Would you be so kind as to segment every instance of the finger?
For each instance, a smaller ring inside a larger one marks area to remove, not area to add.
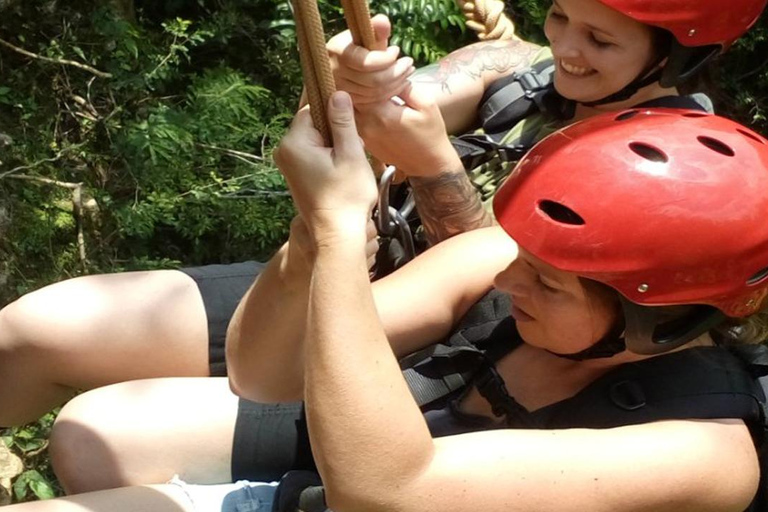
[[[409,83],[398,96],[404,101],[406,105],[417,111],[427,111],[435,105],[431,95],[423,88],[415,87],[413,83]]]
[[[309,146],[320,147],[325,147],[323,138],[319,131],[314,126],[310,112],[310,108],[308,105],[303,107],[297,112],[292,121],[288,133],[285,137],[295,138],[301,141],[306,141]]]
[[[336,154],[342,157],[360,157],[364,158],[363,148],[357,132],[351,98],[346,92],[338,91],[333,94],[329,103],[328,113],[328,117],[334,143],[334,150]]]
[[[399,48],[394,45],[380,51],[371,51],[363,47],[350,44],[344,50],[339,57],[339,65],[340,69],[347,68],[361,72],[369,72],[383,70],[393,65],[397,60],[399,56]]]
[[[387,16],[382,14],[378,14],[372,17],[371,22],[373,29],[376,42],[376,47],[373,49],[382,50],[386,49],[389,38],[391,34],[391,24]]]
[[[401,77],[384,86],[376,88],[365,87],[345,79],[341,79],[337,81],[337,89],[347,92],[352,96],[353,102],[356,106],[360,103],[382,102],[388,100],[394,96],[396,96],[408,86],[408,81],[407,77]]]
[[[369,219],[366,228],[366,233],[368,241],[372,240],[377,241],[378,231],[375,223],[373,219]]]
[[[375,89],[381,87],[386,86],[396,80],[401,80],[410,77],[415,70],[413,63],[413,59],[409,57],[405,57],[396,61],[393,64],[383,69],[362,71],[346,67],[339,67],[334,74],[337,81],[346,80],[364,87]]]

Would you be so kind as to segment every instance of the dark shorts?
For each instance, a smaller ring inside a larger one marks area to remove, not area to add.
[[[235,310],[241,299],[253,283],[256,277],[265,267],[264,263],[250,261],[246,262],[224,265],[211,265],[199,267],[184,268],[179,270],[191,277],[196,283],[201,293],[207,317],[209,341],[209,367],[211,376],[226,376],[225,351],[225,340],[227,328]]]
[[[239,403],[233,442],[232,463],[232,480],[275,481],[288,471],[295,469],[315,469],[312,457],[301,403],[285,404],[261,404],[241,399]],[[203,301],[207,318],[209,342],[209,367],[211,376],[226,376],[225,349],[226,332],[232,316],[238,304],[266,264],[252,261],[225,265],[212,265],[180,269],[196,282]]]
[[[302,403],[276,404],[261,404],[241,399],[239,403],[232,448],[232,481],[245,480],[269,482],[279,480],[282,475],[291,470],[314,470],[315,466],[311,451]],[[239,302],[265,265],[256,261],[226,265],[215,265],[181,269],[194,279],[198,286],[205,306],[209,332],[209,364],[211,376],[226,376],[224,347],[227,328],[230,320]],[[473,420],[448,409],[426,412],[425,417],[434,437],[490,428],[486,421]]]

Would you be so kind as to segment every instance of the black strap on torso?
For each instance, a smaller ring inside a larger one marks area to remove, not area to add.
[[[468,133],[452,139],[453,144],[464,165],[465,169],[470,170],[498,156],[502,162],[515,162],[521,159],[537,141],[535,132],[524,134],[520,140],[501,143],[508,132],[521,121],[536,113],[541,113],[555,120],[567,120],[572,118],[575,112],[576,103],[559,95],[555,89],[553,80],[555,68],[554,59],[547,59],[529,68],[498,79],[487,88],[481,100],[478,113],[483,133]],[[642,108],[660,107],[697,110],[712,112],[711,101],[703,93],[689,96],[668,96],[648,101],[636,106]]]

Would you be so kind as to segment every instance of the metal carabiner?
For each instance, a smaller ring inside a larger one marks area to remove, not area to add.
[[[396,171],[395,165],[388,165],[382,174],[379,183],[379,192],[376,213],[374,217],[379,234],[385,236],[391,236],[394,232],[397,224],[392,220],[390,202],[390,190]]]

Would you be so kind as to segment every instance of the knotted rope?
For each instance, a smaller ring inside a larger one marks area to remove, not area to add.
[[[501,0],[457,0],[459,5],[467,19],[467,26],[478,33],[479,40],[507,40],[516,39],[514,23],[504,14],[504,2]]]

